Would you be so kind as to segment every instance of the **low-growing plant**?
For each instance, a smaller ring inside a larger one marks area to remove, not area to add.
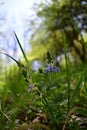
[[[7,76],[8,81],[6,82],[6,86],[3,87],[8,87],[6,93],[5,100],[1,99],[0,110],[0,117],[1,115],[0,124],[0,129],[3,130],[7,129],[12,130],[12,129],[23,130],[31,128],[35,129],[60,130],[74,130],[72,129],[78,130],[82,129],[81,124],[83,123],[83,119],[87,119],[87,107],[86,103],[87,99],[87,78],[86,74],[87,70],[85,66],[83,70],[77,70],[71,66],[67,55],[66,48],[67,48],[66,43],[66,38],[63,34],[64,51],[66,62],[66,68],[67,69],[63,70],[55,66],[53,57],[52,56],[50,52],[47,52],[47,62],[46,66],[34,72],[31,68],[32,68],[28,62],[28,60],[15,32],[15,36],[17,40],[25,60],[26,64],[27,65],[23,64],[12,57],[5,53],[2,53],[5,55],[9,57],[14,61],[16,62],[19,68],[19,70],[16,74],[14,70],[12,77],[10,72],[11,79],[10,80]],[[72,118],[76,116],[79,118],[80,122]],[[78,115],[84,117],[81,121],[80,117]],[[84,104],[80,102],[84,101]],[[19,125],[24,125],[22,126]]]

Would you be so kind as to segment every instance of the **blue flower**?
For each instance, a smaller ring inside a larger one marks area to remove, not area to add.
[[[52,65],[48,65],[50,66],[47,66],[45,70],[47,72],[45,73],[55,72],[59,72],[59,68],[56,67]]]
[[[58,68],[54,66],[53,67],[53,71],[58,72],[59,72],[59,68]]]

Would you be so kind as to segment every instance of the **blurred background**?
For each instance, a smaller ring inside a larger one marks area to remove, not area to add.
[[[6,0],[0,0],[0,51],[3,51],[8,54],[12,56],[17,59],[21,57],[21,54],[20,49],[15,38],[14,33],[14,31],[17,35],[22,45],[24,50],[27,52],[29,52],[31,49],[31,45],[29,43],[30,36],[32,31],[30,25],[29,27],[29,23],[30,19],[37,17],[34,15],[36,15],[32,8],[33,5],[35,0],[28,0],[30,1],[24,0],[17,0],[13,1],[9,0],[5,1]],[[2,56],[0,53],[1,60],[2,59],[6,64],[11,62],[11,60],[9,60],[6,56]]]
[[[73,65],[77,63],[82,63],[86,62],[87,58],[87,48],[86,50],[87,44],[87,0],[75,0],[77,1],[69,0],[37,0],[39,1],[31,0],[16,0],[14,1],[10,0],[4,1],[6,0],[0,0],[0,51],[3,51],[17,59],[20,59],[21,55],[21,52],[14,35],[15,31],[20,41],[23,48],[27,54],[30,61],[34,61],[34,65],[38,66],[39,64],[43,64],[45,60],[45,55],[47,51],[49,51],[53,54],[55,61],[57,65],[64,66],[65,62],[64,55],[64,47],[63,42],[64,38],[63,35],[65,35],[65,37],[67,45],[67,53],[69,56],[69,58]],[[9,58],[2,56],[0,53],[0,60],[6,63],[5,64],[5,65],[11,62],[12,61],[7,59]]]

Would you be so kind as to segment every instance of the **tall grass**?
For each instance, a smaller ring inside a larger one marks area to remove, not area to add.
[[[64,50],[65,57],[66,65],[66,70],[67,82],[68,86],[67,89],[68,96],[68,100],[67,104],[68,108],[67,112],[69,112],[70,108],[70,104],[71,106],[70,102],[71,104],[70,97],[71,99],[70,94],[70,87],[71,79],[70,70],[70,66],[69,59],[67,53],[67,42],[65,34],[63,34],[63,38]]]

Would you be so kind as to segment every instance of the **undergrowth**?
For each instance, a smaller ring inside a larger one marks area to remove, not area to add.
[[[82,64],[78,66],[71,66],[71,65],[68,58],[66,50],[67,46],[66,45],[66,39],[64,35],[63,37],[64,51],[66,62],[66,68],[64,69],[56,67],[54,63],[54,60],[50,52],[47,52],[47,62],[46,66],[43,67],[38,69],[37,71],[33,71],[22,47],[20,43],[16,34],[15,35],[25,60],[25,64],[22,63],[13,58],[7,54],[5,53],[1,53],[7,56],[17,63],[18,69],[17,67],[13,67],[10,71],[5,73],[5,79],[3,87],[3,89],[0,89],[0,130],[24,130],[33,129],[38,130],[42,129],[49,130],[86,130],[87,126],[87,69],[86,64]]]

